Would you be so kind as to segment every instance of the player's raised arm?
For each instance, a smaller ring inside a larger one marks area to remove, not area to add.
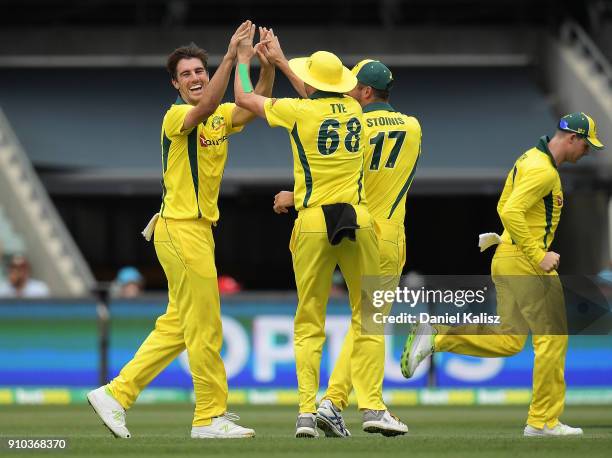
[[[273,29],[270,29],[269,42],[265,46],[263,50],[266,58],[285,75],[301,98],[307,98],[308,96],[304,87],[304,83],[291,69],[281,47],[278,37],[274,34]]]
[[[260,41],[254,48],[260,62],[260,73],[258,82],[254,90],[255,94],[271,97],[275,76],[275,67],[265,56],[263,49],[269,41],[270,32],[267,28],[259,27],[259,31]],[[243,108],[236,106],[232,113],[232,124],[235,126],[243,125],[249,122],[255,118],[255,114]],[[254,32],[254,28],[251,30]]]
[[[255,52],[252,44],[253,36],[251,35],[242,39],[239,43],[237,49],[237,64],[235,74],[234,86],[235,100],[236,104],[241,108],[245,109],[265,119],[265,112],[264,105],[268,98],[255,93],[252,86],[249,69],[251,60]]]
[[[242,40],[248,37],[252,27],[251,21],[245,21],[239,26],[231,37],[227,52],[219,66],[208,84],[204,86],[203,79],[207,79],[206,70],[203,65],[195,68],[186,69],[177,73],[173,78],[173,86],[180,91],[181,86],[185,90],[197,95],[197,92],[202,91],[202,95],[197,103],[186,115],[183,122],[182,131],[188,130],[196,126],[207,119],[217,108],[221,102],[227,88],[231,71],[235,61],[237,44]]]

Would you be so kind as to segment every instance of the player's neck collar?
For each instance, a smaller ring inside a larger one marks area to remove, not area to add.
[[[311,99],[328,98],[332,98],[344,97],[344,94],[340,93],[317,90],[312,94],[307,98]]]
[[[182,105],[186,104],[186,103],[179,94],[177,97],[176,102],[175,100],[175,105]]]
[[[550,138],[547,136],[542,136],[539,140],[537,145],[536,146],[537,149],[546,154],[549,158],[552,164],[557,169],[557,165],[553,156],[548,147],[548,143],[550,142]]]
[[[381,110],[382,111],[389,111],[394,112],[396,111],[389,103],[385,102],[373,102],[363,107],[362,111],[365,113],[368,112]]]

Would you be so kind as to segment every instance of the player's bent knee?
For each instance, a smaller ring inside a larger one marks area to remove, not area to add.
[[[514,355],[522,351],[526,340],[526,336],[506,336],[506,350],[508,356]]]

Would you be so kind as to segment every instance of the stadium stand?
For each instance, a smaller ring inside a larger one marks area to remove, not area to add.
[[[8,218],[2,206],[0,206],[0,247],[2,247],[0,254],[7,256],[18,253],[25,252],[26,248],[25,243],[21,235],[17,232]]]
[[[3,230],[0,235],[8,240],[8,248],[15,253],[27,250],[36,274],[51,287],[51,292],[57,296],[82,296],[88,294],[94,286],[94,279],[88,267],[65,227],[20,145],[3,113],[0,110],[0,200],[3,210],[0,216],[0,221],[6,221],[0,226]]]
[[[470,241],[476,232],[499,227],[494,204],[504,176],[518,154],[532,146],[539,136],[551,133],[559,114],[582,109],[597,118],[602,141],[610,145],[609,93],[596,47],[583,38],[590,33],[606,55],[605,29],[610,20],[606,2],[556,2],[549,0],[511,0],[357,1],[349,9],[342,0],[270,2],[264,13],[245,0],[230,0],[217,8],[213,26],[193,1],[125,1],[121,5],[102,2],[83,4],[68,0],[10,0],[13,13],[0,19],[0,102],[48,192],[98,279],[111,280],[119,265],[139,265],[152,288],[165,285],[152,249],[138,237],[142,225],[158,207],[161,193],[159,131],[160,118],[175,96],[163,67],[165,55],[175,46],[193,40],[209,49],[212,68],[217,63],[238,10],[258,23],[270,23],[275,27],[289,56],[305,55],[316,49],[333,49],[350,65],[365,56],[382,59],[393,69],[397,83],[391,104],[418,117],[423,127],[423,157],[408,202],[407,236],[412,267],[425,272],[483,271],[489,261],[474,251]],[[238,277],[246,288],[293,288],[287,251],[262,251],[288,238],[291,220],[272,216],[269,203],[275,192],[291,186],[291,158],[284,131],[267,129],[259,119],[232,140],[220,201],[222,218],[217,236],[218,270]],[[561,231],[557,242],[564,253],[564,265],[595,273],[608,261],[608,206],[611,170],[603,157],[594,157],[563,173],[565,192],[564,223],[595,242],[589,250],[579,249]],[[455,256],[441,267],[431,260],[419,240],[426,236],[446,238],[449,221],[462,221],[452,227],[458,240]],[[262,243],[237,245],[240,235],[237,229],[244,218],[259,222],[252,235]],[[274,95],[285,96],[293,94],[283,77],[278,77]],[[17,43],[9,39],[25,26],[28,30]],[[333,8],[334,15],[320,17],[318,7]],[[262,280],[253,269],[265,268],[271,279]],[[567,16],[573,17],[580,25],[559,26]],[[585,201],[594,203],[587,215],[582,208]],[[303,12],[298,18],[289,13],[297,9]]]
[[[17,79],[18,69],[6,69],[0,76],[0,96],[5,111],[34,164],[45,169],[77,173],[96,171],[105,175],[142,176],[144,170],[158,179],[160,158],[159,122],[168,106],[174,102],[175,94],[163,69],[44,69],[45,77],[41,82],[36,69]],[[531,77],[532,67],[452,67],[441,71],[435,68],[397,68],[394,73],[397,88],[391,103],[402,111],[416,114],[428,135],[424,135],[420,174],[454,176],[468,173],[472,176],[504,173],[513,162],[516,152],[526,148],[525,139],[537,138],[556,122],[545,97]],[[292,160],[284,131],[268,129],[262,121],[256,121],[245,133],[231,139],[231,148],[225,179],[253,183],[291,178]],[[34,113],[21,98],[33,84],[46,96]],[[280,76],[274,95],[283,96],[294,95]],[[88,99],[87,116],[79,116],[81,101]],[[523,133],[522,137],[508,135],[509,129]],[[491,113],[496,113],[495,122],[490,121]]]

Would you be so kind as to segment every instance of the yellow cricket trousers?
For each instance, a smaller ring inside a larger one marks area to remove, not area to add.
[[[491,271],[497,294],[497,311],[503,324],[500,330],[489,329],[488,336],[470,328],[471,335],[461,335],[467,329],[461,326],[453,328],[445,334],[439,333],[435,338],[435,351],[450,352],[481,357],[491,357],[510,356],[520,352],[524,345],[529,331],[533,332],[532,340],[534,349],[533,391],[527,423],[535,428],[554,427],[563,411],[565,394],[564,367],[568,341],[564,301],[561,283],[555,270],[548,274],[529,262],[517,245],[501,244],[497,248],[492,264]]]
[[[404,226],[405,225],[384,219],[375,220],[378,238],[380,261],[380,267],[382,282],[382,289],[389,290],[394,290],[398,285],[406,257],[406,250]],[[327,390],[323,398],[329,400],[337,407],[342,410],[348,405],[348,398],[353,386],[351,378],[351,355],[353,347],[354,334],[351,327],[348,332],[330,378]],[[379,357],[384,363],[385,357],[385,351],[383,345],[382,352]]]
[[[220,354],[223,339],[217,275],[214,259],[214,243],[210,222],[203,220],[176,220],[159,218],[155,228],[154,238],[156,253],[167,277],[169,302],[166,313],[158,318],[154,329],[144,341],[132,360],[124,366],[120,373],[109,385],[112,394],[125,409],[129,408],[143,389],[171,362],[186,348],[193,382],[196,402],[193,426],[204,426],[211,423],[211,418],[222,414],[226,411],[228,390],[225,369]]]
[[[295,222],[290,243],[298,295],[298,303],[294,324],[294,345],[298,383],[299,413],[316,413],[316,396],[319,386],[321,354],[325,339],[325,320],[327,303],[335,266],[339,266],[348,286],[352,313],[351,328],[354,335],[353,349],[350,356],[351,374],[357,397],[359,408],[381,410],[385,409],[382,397],[382,384],[384,373],[384,358],[379,357],[384,351],[384,335],[365,335],[361,333],[362,275],[379,276],[379,257],[377,239],[372,220],[365,206],[355,206],[357,217],[356,241],[344,239],[336,246],[329,244],[322,207],[301,209]]]

